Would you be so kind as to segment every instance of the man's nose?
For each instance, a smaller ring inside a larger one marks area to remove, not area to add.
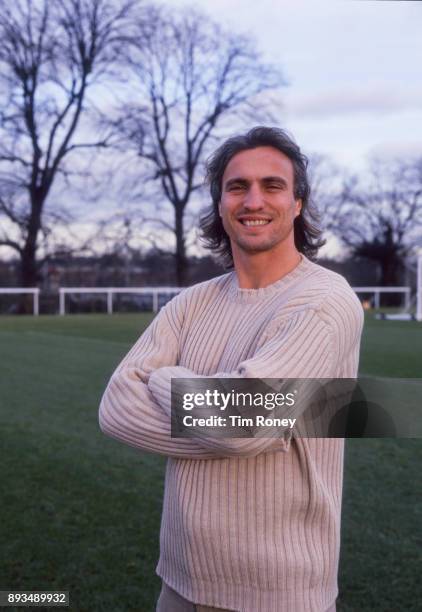
[[[251,210],[258,210],[262,208],[264,204],[263,195],[261,191],[258,186],[251,186],[248,190],[245,197],[243,204],[246,209]]]

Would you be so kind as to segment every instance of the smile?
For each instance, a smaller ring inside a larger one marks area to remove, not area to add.
[[[246,226],[260,226],[269,224],[272,220],[258,219],[253,219],[255,220],[249,219],[244,219],[239,221]]]

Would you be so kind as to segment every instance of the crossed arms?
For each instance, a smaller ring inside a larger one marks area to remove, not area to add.
[[[217,457],[254,456],[263,452],[288,449],[284,439],[270,438],[222,438],[208,437],[199,429],[195,438],[171,438],[170,400],[170,381],[174,377],[192,378],[201,375],[178,365],[180,329],[168,317],[166,306],[160,312],[118,367],[111,378],[102,399],[99,411],[99,422],[101,430],[106,434],[140,450],[180,458],[213,459]],[[270,332],[254,355],[250,358],[241,362],[233,372],[217,372],[212,377],[278,378],[333,377],[337,357],[333,339],[333,331],[327,322],[315,310],[305,309],[286,320],[281,319],[273,325]]]

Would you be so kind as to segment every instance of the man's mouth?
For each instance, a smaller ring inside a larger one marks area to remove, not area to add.
[[[248,227],[257,226],[261,226],[269,224],[272,221],[269,219],[252,219],[243,218],[239,219],[240,223]]]

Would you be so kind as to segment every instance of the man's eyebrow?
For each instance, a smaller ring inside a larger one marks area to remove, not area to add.
[[[277,182],[284,185],[285,186],[287,186],[287,180],[284,178],[280,176],[269,176],[267,177],[263,177],[260,181],[264,183]]]
[[[225,183],[224,187],[226,188],[231,186],[235,184],[248,185],[249,183],[249,181],[247,179],[239,177],[235,177],[235,178],[230,179]]]

